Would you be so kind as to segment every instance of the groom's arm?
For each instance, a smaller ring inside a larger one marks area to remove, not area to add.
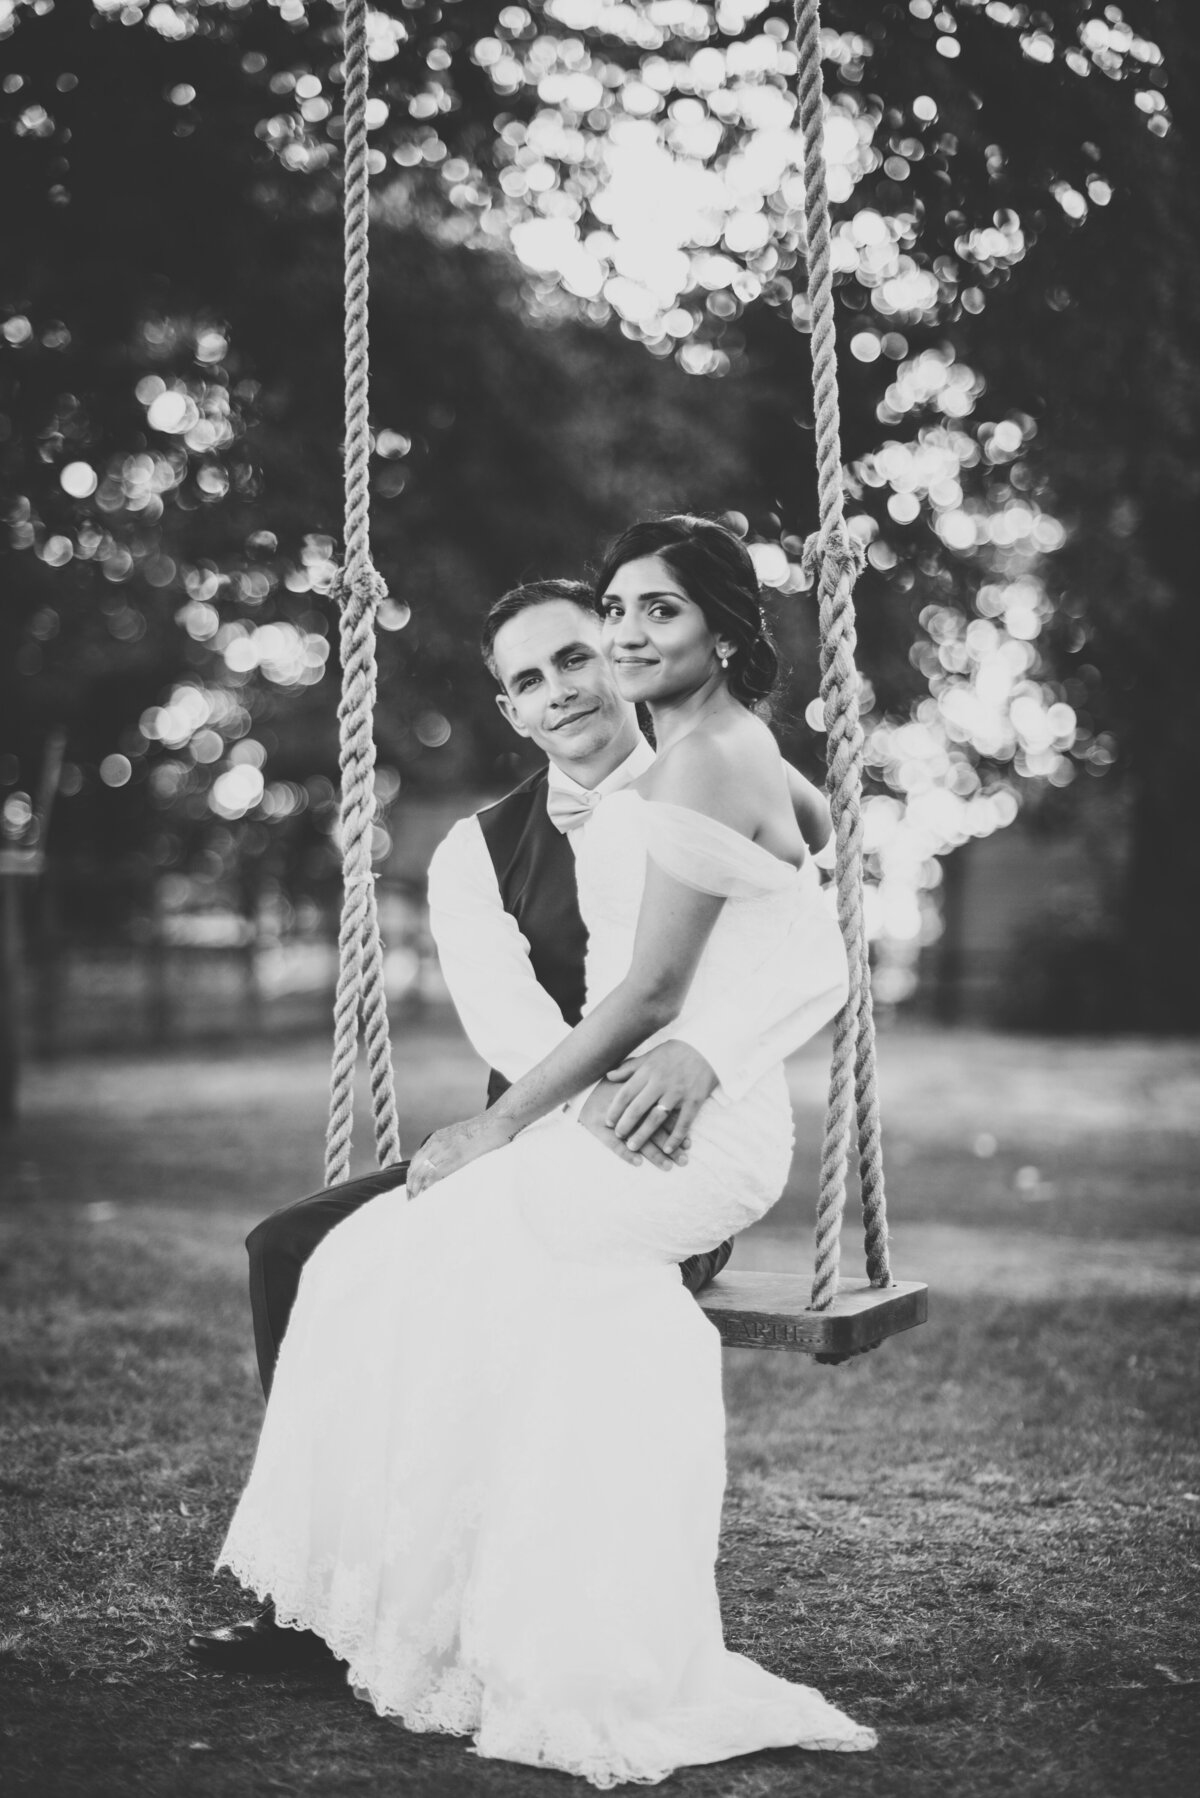
[[[477,821],[472,816],[457,823],[435,852],[429,870],[430,926],[449,993],[470,1043],[483,1060],[512,1083],[538,1064],[572,1032],[558,1006],[536,979],[527,939],[503,904],[491,859]],[[602,1119],[609,1096],[602,1090],[587,1100],[578,1119],[624,1161],[633,1155]],[[637,1150],[659,1171],[668,1171],[680,1148],[664,1156],[656,1138],[668,1134],[662,1123]],[[704,1097],[711,1088],[710,1071],[691,1050],[681,1050],[689,1076],[702,1080]]]
[[[556,1003],[536,979],[527,941],[512,915],[504,908],[491,859],[475,817],[457,822],[431,858],[428,881],[430,926],[449,993],[470,1042],[483,1061],[513,1082],[547,1056],[571,1031]]]
[[[786,760],[783,765],[788,785],[789,794],[799,829],[809,850],[815,855],[826,847],[832,834],[832,814],[825,793]]]

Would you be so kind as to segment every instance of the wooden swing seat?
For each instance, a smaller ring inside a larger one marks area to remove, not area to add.
[[[840,1358],[868,1351],[889,1337],[926,1322],[928,1286],[920,1282],[899,1281],[886,1288],[874,1287],[864,1278],[842,1279],[834,1304],[823,1313],[809,1310],[809,1280],[798,1274],[729,1271],[720,1274],[698,1294],[698,1302],[719,1329],[723,1346],[783,1350]]]

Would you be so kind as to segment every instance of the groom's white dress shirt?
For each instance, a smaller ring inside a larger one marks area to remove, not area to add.
[[[504,908],[495,871],[476,815],[456,822],[431,859],[428,880],[430,924],[446,984],[468,1039],[483,1061],[513,1082],[533,1068],[571,1032],[557,1005],[535,978],[527,941],[513,916]],[[719,1008],[706,1010],[673,1034],[703,1055],[718,1077],[717,1100],[736,1101],[775,1065],[806,1041],[831,1013],[827,995],[841,974],[811,964],[798,954],[792,967],[759,966]],[[627,759],[593,790],[582,787],[551,762],[547,786],[561,796],[558,809],[584,818],[565,834],[574,851],[600,798],[637,780],[653,763],[654,751],[643,738]]]

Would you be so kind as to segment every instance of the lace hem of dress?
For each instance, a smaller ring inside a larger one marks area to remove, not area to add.
[[[235,1553],[218,1561],[263,1602],[271,1598],[279,1627],[317,1633],[347,1668],[347,1682],[356,1697],[413,1732],[474,1738],[474,1751],[481,1756],[570,1773],[605,1791],[624,1783],[658,1784],[682,1767],[713,1762],[768,1745],[820,1752],[864,1752],[877,1746],[876,1732],[843,1716],[810,1689],[791,1687],[787,1698],[754,1704],[754,1728],[743,1749],[722,1738],[721,1718],[711,1710],[674,1717],[671,1745],[652,1739],[663,1730],[651,1722],[633,1728],[643,1739],[636,1752],[619,1748],[603,1725],[576,1712],[561,1711],[553,1716],[488,1696],[479,1677],[457,1662],[442,1665],[415,1644],[394,1651],[387,1671],[388,1694],[381,1689],[380,1671],[362,1665],[361,1648],[370,1631],[363,1619],[331,1621],[308,1591],[257,1572],[254,1557]],[[797,1728],[797,1709],[806,1698],[827,1715],[829,1729]],[[746,1737],[747,1705],[737,1704],[736,1737]]]

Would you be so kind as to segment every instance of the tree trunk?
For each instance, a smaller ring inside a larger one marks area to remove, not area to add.
[[[19,876],[13,873],[0,873],[0,1126],[15,1122],[17,1111],[21,1041],[21,932]]]
[[[1200,675],[1200,601],[1196,537],[1200,506],[1200,356],[1197,352],[1196,306],[1200,285],[1200,205],[1195,174],[1200,154],[1200,42],[1192,0],[1162,0],[1154,26],[1165,55],[1173,122],[1169,137],[1152,149],[1169,153],[1144,159],[1139,184],[1147,228],[1141,242],[1130,244],[1135,269],[1126,291],[1134,390],[1130,397],[1141,426],[1132,465],[1139,519],[1135,548],[1148,580],[1147,591],[1125,595],[1127,674],[1125,751],[1135,795],[1133,833],[1123,920],[1135,1027],[1155,1031],[1194,1031],[1200,1027],[1200,831],[1196,827],[1200,786],[1200,735],[1195,688]]]

